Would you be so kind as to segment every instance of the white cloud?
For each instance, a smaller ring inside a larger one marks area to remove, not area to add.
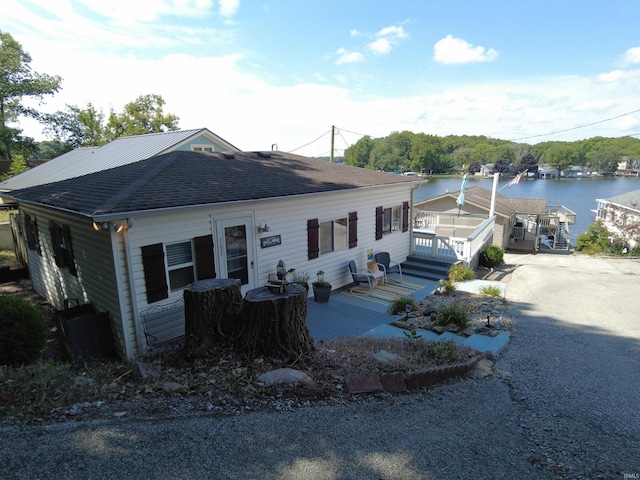
[[[589,112],[593,111],[598,112],[605,112],[611,109],[612,107],[617,106],[615,102],[610,99],[605,100],[591,100],[583,101],[573,106],[571,110],[578,112]]]
[[[626,66],[640,63],[640,47],[635,47],[627,50],[623,57],[623,65]]]
[[[358,30],[356,29],[352,29],[350,32],[350,36],[353,37],[357,37],[363,34]]]
[[[219,0],[220,14],[225,17],[229,17],[234,16],[239,8],[240,4],[240,0]]]
[[[377,54],[384,55],[388,54],[396,44],[409,36],[401,26],[389,26],[382,29],[376,33],[377,39],[367,45],[368,48],[373,52]]]
[[[492,48],[487,49],[481,46],[475,46],[462,39],[456,38],[450,35],[438,41],[434,46],[434,61],[445,64],[460,64],[491,61],[496,59],[498,55],[497,51]]]
[[[625,73],[621,70],[616,70],[609,72],[600,74],[595,78],[600,82],[607,83],[611,82],[615,82],[623,78],[624,74]]]
[[[350,52],[344,48],[340,48],[336,53],[338,56],[336,63],[337,65],[351,63],[360,63],[365,61],[364,56],[359,52]]]

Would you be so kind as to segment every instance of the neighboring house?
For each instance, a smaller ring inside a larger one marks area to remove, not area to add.
[[[494,173],[495,164],[484,164],[486,165],[481,165],[480,170],[480,172],[479,172],[481,176],[492,176]]]
[[[493,236],[493,245],[515,250],[537,251],[543,239],[546,246],[556,249],[567,249],[568,225],[575,222],[575,214],[562,207],[548,208],[546,199],[533,199],[509,197],[496,193],[495,212],[496,218]],[[488,216],[491,206],[492,191],[476,186],[466,188],[464,205],[459,209],[456,201],[460,193],[459,191],[450,192],[418,202],[414,205],[414,224],[428,224],[439,235],[449,237],[466,237]],[[547,242],[551,239],[551,245]]]
[[[640,223],[640,190],[634,191],[612,197],[608,199],[596,199],[597,204],[596,219],[602,220],[609,231],[613,233],[617,236],[624,236],[623,232],[621,232],[620,227],[629,226],[633,224],[636,225]],[[638,244],[637,240],[628,237],[629,243],[628,248],[635,248]]]
[[[556,169],[547,165],[542,165],[540,166],[539,166],[537,174],[538,178],[558,178],[559,176],[559,171]]]
[[[574,178],[587,177],[589,174],[588,170],[584,167],[580,166],[572,166],[562,171],[562,177],[569,178]]]
[[[97,310],[110,313],[116,348],[121,357],[132,357],[146,348],[142,319],[154,309],[171,308],[181,301],[184,287],[195,280],[211,278],[235,278],[241,281],[243,292],[266,284],[269,274],[275,272],[279,260],[300,272],[308,272],[312,281],[320,269],[336,289],[352,282],[346,264],[353,259],[360,268],[366,265],[368,250],[388,251],[394,259],[406,259],[411,247],[410,227],[412,191],[426,181],[277,152],[200,153],[177,151],[92,174],[1,194],[17,204],[23,221],[29,268],[34,288],[57,309],[62,309],[67,299],[93,304]],[[184,331],[183,312],[166,324],[167,332]]]
[[[205,128],[197,129],[165,132],[127,137],[120,137],[102,146],[78,148],[59,156],[25,172],[15,176],[0,183],[0,193],[59,181],[105,170],[173,151],[238,151],[240,150]]]

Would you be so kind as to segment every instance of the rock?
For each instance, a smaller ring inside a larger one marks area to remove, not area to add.
[[[348,392],[352,394],[361,393],[365,393],[383,391],[384,389],[379,376],[373,373],[368,374],[354,375],[348,375],[345,379],[345,385]]]
[[[187,388],[183,385],[179,383],[172,381],[167,381],[162,384],[162,389],[167,392],[176,392],[182,390]]]
[[[289,368],[283,368],[274,370],[261,375],[255,381],[268,385],[293,384],[312,384],[313,380],[306,374],[297,370]]]
[[[406,363],[404,359],[392,353],[390,353],[384,350],[379,351],[379,352],[372,354],[370,358],[375,362],[381,365],[393,366],[397,366]]]
[[[161,374],[161,367],[157,365],[149,365],[145,363],[141,362],[135,362],[133,369],[134,376],[144,382],[152,381],[158,378]]]
[[[488,359],[484,358],[480,359],[474,368],[468,372],[467,377],[475,379],[481,379],[486,377],[492,374],[492,370],[493,362]]]
[[[470,326],[468,327],[462,331],[462,335],[463,334],[467,336],[470,336],[476,333],[476,328],[478,328],[474,326]]]
[[[445,330],[448,332],[454,332],[452,333],[458,332],[460,328],[458,325],[453,324],[449,324],[445,326]]]
[[[434,333],[440,334],[444,333],[445,329],[443,326],[438,325],[434,325],[431,329]]]

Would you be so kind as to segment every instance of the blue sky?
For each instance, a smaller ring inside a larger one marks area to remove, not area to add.
[[[276,144],[280,150],[313,156],[329,154],[331,125],[337,126],[336,155],[365,134],[378,137],[402,130],[438,135],[480,135],[532,143],[550,140],[573,140],[595,136],[640,135],[640,2],[636,0],[514,0],[510,1],[456,0],[322,0],[3,0],[0,30],[10,33],[32,57],[33,70],[63,76],[63,90],[39,107],[42,111],[56,111],[68,104],[84,107],[89,101],[107,113],[144,94],[159,94],[168,102],[164,109],[179,116],[181,129],[206,127],[244,150],[265,150]],[[20,123],[26,134],[44,140],[40,125],[25,120]]]

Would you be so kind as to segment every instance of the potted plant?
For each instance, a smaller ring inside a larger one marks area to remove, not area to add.
[[[291,269],[287,272],[290,273],[291,283],[295,283],[300,285],[304,287],[308,292],[309,286],[308,282],[310,278],[309,274],[307,272],[301,273],[297,273],[295,269]]]
[[[314,293],[314,300],[319,303],[328,303],[332,287],[330,283],[324,280],[324,272],[321,270],[317,272],[317,280],[311,283],[313,287]]]

